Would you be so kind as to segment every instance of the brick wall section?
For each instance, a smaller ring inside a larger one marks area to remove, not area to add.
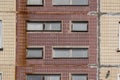
[[[97,63],[96,59],[97,51],[97,20],[96,16],[89,16],[87,15],[89,11],[96,11],[96,2],[98,1],[89,0],[90,5],[88,6],[54,6],[54,8],[51,4],[52,0],[45,0],[45,6],[43,7],[39,6],[35,7],[26,6],[26,1],[24,0],[18,0],[18,4],[17,8],[18,12],[17,17],[17,60],[16,62],[17,66],[17,70],[16,79],[19,80],[23,80],[27,77],[24,76],[28,73],[32,73],[49,74],[56,74],[54,73],[61,74],[62,76],[62,80],[70,80],[70,75],[68,74],[75,73],[79,73],[79,74],[83,73],[88,74],[88,78],[91,80],[96,80],[96,74],[97,72],[95,68],[91,68],[87,66],[90,64],[95,64]],[[52,59],[52,46],[88,46],[89,48],[89,59]],[[27,20],[36,21],[62,21],[62,32],[36,32],[34,33],[30,32],[26,32],[26,22]],[[45,54],[43,59],[33,59],[31,60],[25,59],[26,54],[26,50],[27,46],[44,46],[45,48]],[[88,21],[89,23],[89,25],[88,32],[71,32],[70,27],[71,29],[70,22],[71,21]]]

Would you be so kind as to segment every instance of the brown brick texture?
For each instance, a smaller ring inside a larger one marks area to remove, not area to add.
[[[89,0],[89,6],[53,6],[52,4],[52,0],[44,0],[44,6],[26,6],[26,0],[17,0],[17,12],[18,10],[17,19],[17,47],[16,58],[17,56],[16,63],[16,68],[17,72],[16,76],[16,80],[26,80],[26,74],[30,73],[35,74],[61,74],[61,79],[64,80],[69,80],[71,79],[70,74],[88,74],[88,78],[91,80],[96,80],[96,76],[97,70],[96,68],[91,68],[87,65],[93,64],[97,64],[97,58],[96,60],[97,52],[97,16],[92,16],[88,15],[88,12],[97,10],[97,0]],[[52,56],[52,47],[54,46],[88,46],[89,48],[89,58],[87,59],[53,59]],[[62,21],[62,31],[60,32],[27,32],[26,29],[26,21]],[[26,59],[26,50],[27,46],[45,46],[44,57],[43,59]],[[70,26],[71,21],[88,21],[88,32],[71,32],[71,24]]]

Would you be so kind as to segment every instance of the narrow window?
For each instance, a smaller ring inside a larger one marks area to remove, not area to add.
[[[118,32],[119,36],[119,42],[118,40],[119,44],[119,52],[120,50],[120,21],[119,23],[119,34]]]
[[[46,75],[34,74],[30,74],[28,75],[27,76],[27,80],[60,80],[60,75]]]
[[[43,24],[38,22],[27,22],[27,30],[34,31],[39,31],[43,30]]]
[[[53,5],[69,5],[70,4],[70,0],[53,0]]]
[[[44,78],[45,76],[45,80],[60,80],[60,75],[45,75]]]
[[[81,32],[88,31],[88,22],[84,22],[74,21],[76,22],[72,22],[72,31],[75,32]]]
[[[35,5],[43,5],[43,0],[27,0],[27,5],[32,5],[30,6]]]
[[[0,21],[0,48],[2,48],[2,21]]]
[[[53,5],[88,5],[88,0],[53,0],[52,3],[53,1]]]
[[[88,80],[88,75],[80,74],[76,74],[72,75],[72,80]]]
[[[118,80],[120,80],[120,74],[118,74]]]
[[[0,73],[0,80],[2,80],[2,73]]]
[[[49,22],[45,21],[46,22],[42,21],[38,22],[39,21],[36,21],[32,22],[27,22],[27,31],[58,31],[56,32],[61,31],[61,22],[51,21],[50,22],[48,21]]]
[[[34,74],[31,74],[27,75],[27,80],[43,80],[43,75]]]
[[[54,48],[53,51],[53,57],[56,58],[88,58],[88,48]]]
[[[26,56],[27,58],[31,58],[35,59],[38,58],[42,58],[43,56],[43,49],[41,48],[28,48],[27,51],[27,55]]]
[[[45,23],[45,30],[47,31],[48,30],[55,31],[59,31],[60,29],[60,23],[58,22],[53,22],[49,23]]]
[[[88,0],[71,0],[72,2],[71,6],[72,5],[88,5]]]

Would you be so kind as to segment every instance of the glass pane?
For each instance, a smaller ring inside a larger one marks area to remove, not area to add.
[[[58,75],[46,75],[45,78],[45,80],[60,80],[60,76]]]
[[[87,75],[73,75],[72,78],[72,80],[87,80]]]
[[[70,0],[53,0],[53,5],[69,5],[70,4]]]
[[[87,23],[73,23],[73,31],[87,31]]]
[[[54,57],[69,57],[70,50],[68,49],[54,49],[54,55],[53,53]]]
[[[42,0],[27,0],[27,4],[30,5],[42,5]]]
[[[60,30],[60,23],[51,23],[51,30]]]
[[[80,58],[84,57],[82,58],[87,57],[88,57],[88,49],[72,49],[72,57],[82,57]]]
[[[60,23],[46,23],[45,26],[45,30],[60,30]]]
[[[2,48],[2,21],[0,21],[0,48]]]
[[[51,24],[49,23],[45,23],[45,30],[51,30]]]
[[[27,80],[43,80],[43,76],[39,75],[27,75]]]
[[[31,57],[37,58],[41,58],[42,56],[42,49],[27,49],[27,58],[33,58]]]
[[[34,22],[36,23],[30,22],[32,23],[28,22],[27,25],[27,30],[43,30],[43,24],[42,23],[38,23]]]
[[[72,5],[88,5],[88,0],[72,0]]]

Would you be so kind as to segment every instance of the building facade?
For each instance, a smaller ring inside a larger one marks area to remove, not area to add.
[[[15,80],[15,63],[16,47],[16,1],[14,0],[0,0],[0,80]]]
[[[120,1],[118,0],[100,0],[100,10],[101,14],[100,19],[100,80],[120,80],[120,57],[119,59],[120,53]]]
[[[97,16],[94,16],[90,14],[89,13],[93,11],[97,11],[97,0],[44,0],[17,0],[17,31],[16,60],[16,80],[47,80],[76,80],[80,79],[85,80],[97,80],[97,68],[95,67],[97,64]]]

